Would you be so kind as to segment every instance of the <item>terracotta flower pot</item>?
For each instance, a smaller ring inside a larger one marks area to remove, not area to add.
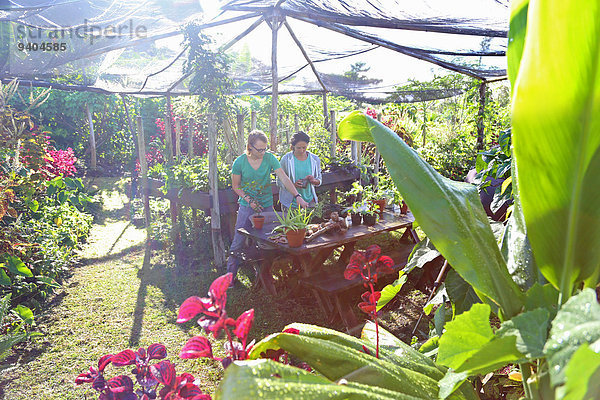
[[[360,214],[351,214],[351,217],[352,225],[360,225],[362,222],[362,215]]]
[[[386,200],[384,197],[383,199],[373,200],[372,199],[372,203],[378,207],[378,213],[381,218],[383,216],[383,212],[385,208],[386,204]]]
[[[302,229],[298,230],[290,230],[286,231],[286,235],[288,242],[289,247],[299,247],[303,244],[306,233],[306,229]]]
[[[404,202],[406,201],[402,201],[401,206],[401,214],[406,214],[408,211],[408,207],[406,203]]]
[[[262,229],[263,225],[264,225],[265,217],[262,215],[253,215],[252,218],[252,223],[254,228],[258,230]]]
[[[363,217],[363,221],[364,225],[368,226],[372,226],[376,224],[377,220],[377,215],[364,214]]]

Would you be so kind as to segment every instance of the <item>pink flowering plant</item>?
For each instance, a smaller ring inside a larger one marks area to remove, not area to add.
[[[48,162],[46,169],[51,178],[61,175],[70,177],[74,176],[77,171],[75,165],[77,159],[71,147],[66,150],[57,150],[52,148],[48,150],[48,157],[45,158]]]
[[[109,354],[100,358],[97,368],[91,366],[89,371],[81,374],[75,380],[76,385],[91,383],[94,390],[100,393],[97,400],[149,400],[153,399],[174,400],[211,400],[210,396],[203,393],[195,383],[195,378],[190,374],[186,373],[176,376],[175,367],[169,360],[165,360],[167,353],[166,347],[161,344],[155,343],[150,345],[147,349],[141,348],[134,352],[128,349],[116,354]],[[136,389],[134,382],[129,375],[119,375],[107,380],[104,376],[105,369],[112,363],[114,367],[133,366],[132,372],[140,388]],[[163,360],[153,364],[152,360]],[[162,384],[162,388],[158,388]]]
[[[209,288],[208,297],[204,298],[193,296],[186,299],[180,307],[177,322],[186,323],[200,314],[197,321],[207,334],[212,334],[215,339],[224,331],[227,337],[227,341],[224,347],[228,355],[224,358],[214,357],[210,341],[205,336],[197,336],[190,338],[181,351],[180,357],[184,359],[205,357],[220,361],[225,369],[235,360],[244,360],[248,358],[248,353],[255,342],[248,343],[248,335],[254,321],[254,310],[250,309],[241,314],[236,320],[229,317],[226,312],[227,290],[234,278],[230,272],[216,279]]]

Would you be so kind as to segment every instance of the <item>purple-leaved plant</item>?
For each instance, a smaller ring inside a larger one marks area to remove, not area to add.
[[[184,359],[205,357],[220,361],[225,369],[235,360],[244,360],[248,358],[248,353],[255,342],[247,343],[248,335],[254,320],[254,310],[250,309],[241,314],[236,320],[228,317],[226,312],[227,290],[232,281],[233,276],[230,272],[212,281],[207,298],[192,296],[185,300],[180,307],[177,322],[184,323],[201,314],[197,322],[204,329],[207,334],[212,333],[213,337],[217,338],[221,332],[225,331],[228,340],[224,347],[228,354],[225,358],[214,357],[210,341],[204,336],[191,337],[181,351],[180,357]],[[240,341],[233,339],[234,334]]]
[[[114,355],[110,354],[101,357],[98,363],[98,368],[90,367],[89,372],[80,374],[75,380],[75,384],[92,383],[93,389],[100,393],[98,400],[150,400],[158,398],[164,400],[211,400],[210,396],[202,393],[201,389],[195,384],[193,376],[186,373],[176,377],[175,366],[167,359],[151,365],[151,360],[161,360],[165,358],[167,353],[165,345],[155,343],[150,345],[148,349],[140,348],[135,352],[128,349]],[[110,363],[117,367],[134,365],[132,372],[141,388],[136,391],[134,381],[127,375],[120,375],[112,378],[107,381],[104,377],[104,371]],[[165,385],[158,391],[160,384]]]
[[[381,292],[375,290],[374,286],[377,282],[378,274],[385,274],[393,272],[393,260],[388,256],[381,256],[381,248],[377,245],[372,245],[363,251],[354,251],[344,272],[345,279],[351,280],[359,276],[362,278],[364,287],[369,289],[361,295],[363,301],[357,305],[362,311],[366,313],[375,324],[376,330],[376,357],[379,358],[379,340],[378,317],[376,309],[377,302],[381,296]]]

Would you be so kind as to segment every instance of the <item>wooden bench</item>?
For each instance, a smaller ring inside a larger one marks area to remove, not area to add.
[[[349,331],[358,324],[352,309],[361,301],[359,295],[355,298],[343,300],[346,294],[354,289],[362,288],[363,281],[360,277],[350,280],[344,279],[344,273],[345,265],[336,265],[316,273],[300,280],[300,284],[316,291],[320,295],[321,299],[320,303],[325,314],[336,316],[335,311],[339,315]],[[380,288],[384,286],[384,282],[389,280],[403,268],[406,266],[408,258],[414,246],[414,243],[406,243],[395,249],[391,254],[387,254],[394,260],[395,264],[393,268],[394,272],[386,275],[379,275],[377,287]]]

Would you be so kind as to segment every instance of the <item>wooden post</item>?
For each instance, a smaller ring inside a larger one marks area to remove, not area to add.
[[[244,115],[242,114],[237,114],[237,139],[238,147],[236,156],[237,156],[241,155],[244,151],[245,144],[244,131]],[[254,119],[255,119],[256,115],[254,111],[253,110],[254,115]]]
[[[209,165],[209,179],[210,195],[212,200],[210,212],[211,218],[211,235],[213,250],[215,266],[219,269],[225,264],[225,250],[221,232],[219,199],[218,188],[217,152],[217,137],[214,114],[208,114],[208,143]]]
[[[296,133],[300,131],[299,124],[299,118],[297,114],[294,114],[294,132]]]
[[[227,142],[227,146],[229,150],[226,154],[226,159],[228,163],[231,162],[231,153],[236,151],[235,147],[237,146],[237,140],[234,136],[233,129],[230,121],[228,117],[223,118],[223,129],[225,138]]]
[[[94,128],[92,114],[90,110],[89,106],[86,102],[85,108],[86,106],[86,111],[88,120],[90,133],[89,140],[91,156],[91,169],[94,170],[97,168],[97,161],[96,146]]]
[[[327,129],[329,128],[328,113],[327,98],[327,94],[325,91],[322,95],[323,102],[323,106],[324,124],[324,128]]]
[[[179,118],[176,118],[175,121],[175,150],[176,157],[179,161],[179,159],[181,155],[181,122]]]
[[[351,141],[351,159],[354,164],[358,164],[358,142],[354,141]]]
[[[330,118],[331,122],[330,129],[331,134],[330,139],[330,156],[332,160],[336,157],[337,135],[336,115],[336,111],[331,109],[330,114]]]
[[[357,143],[356,141],[357,147],[357,163],[359,164],[361,163],[362,155],[362,142],[358,141]]]
[[[331,120],[330,129],[331,134],[330,137],[330,155],[332,161],[336,155],[337,137],[336,112],[336,111],[331,109],[330,114],[330,122]],[[337,204],[336,188],[335,187],[330,190],[330,200],[331,204]]]
[[[139,154],[139,150],[137,136],[136,131],[133,124],[127,103],[125,95],[121,94],[122,101],[123,103],[129,129],[131,135],[134,143],[134,148],[135,154]],[[137,190],[139,183],[135,175],[135,163],[133,163],[132,168],[131,174],[132,177],[130,186],[129,201],[127,205],[127,213],[129,218],[132,219],[131,207],[133,200],[136,196]]]
[[[480,97],[478,114],[477,121],[477,142],[476,149],[479,151],[483,150],[484,146],[484,117],[485,113],[486,93],[486,82],[483,80],[479,87],[479,95]]]
[[[276,151],[277,147],[277,130],[278,100],[278,75],[277,52],[277,47],[279,23],[279,14],[277,9],[274,10],[271,22],[272,38],[272,49],[271,56],[272,66],[271,64],[272,72],[272,99],[270,121],[270,147],[272,151]]]
[[[188,158],[191,158],[190,159],[194,157],[194,127],[195,121],[193,118],[189,118],[191,119],[188,119]]]
[[[147,233],[147,241],[150,241],[150,216],[148,180],[147,175],[148,167],[146,158],[145,141],[142,120],[142,116],[137,116],[137,133],[138,153],[140,165],[141,186],[143,191],[145,225]]]
[[[252,110],[251,113],[251,130],[256,130],[257,128],[257,112],[254,110]]]
[[[173,149],[172,135],[171,116],[171,104],[170,97],[171,96],[167,95],[167,109],[165,115],[165,141],[167,156],[167,162],[172,163],[174,154]]]

